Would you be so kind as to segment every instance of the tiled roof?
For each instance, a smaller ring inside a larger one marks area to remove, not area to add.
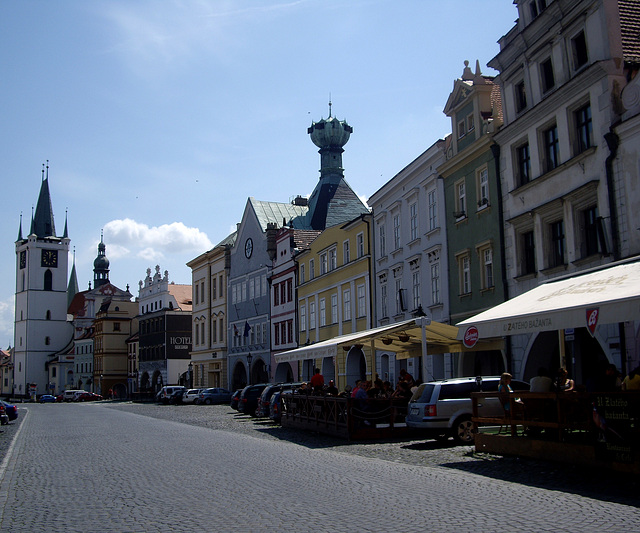
[[[623,50],[623,56],[625,61],[636,62],[640,62],[640,2],[637,0],[618,0],[621,30],[621,35]]]
[[[172,283],[168,285],[168,291],[176,300],[181,310],[186,311],[192,311],[192,285],[176,284]]]
[[[322,232],[318,230],[294,230],[293,234],[294,246],[300,250],[308,249],[310,245]]]
[[[343,178],[337,180],[335,176],[329,179],[322,179],[313,192],[309,201],[311,219],[307,221],[308,227],[318,230],[347,222],[362,214],[369,213],[368,209]]]

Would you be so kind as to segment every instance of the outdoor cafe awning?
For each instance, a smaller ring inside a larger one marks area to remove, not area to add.
[[[418,357],[422,355],[422,318],[416,318],[379,327],[336,337],[274,355],[277,363],[337,356],[339,350],[347,351],[354,345],[372,346],[376,350],[381,350],[395,353],[397,359],[405,359],[411,357]],[[427,348],[427,354],[445,353],[463,351],[467,350],[457,338],[458,327],[431,321],[427,319],[425,329]],[[489,349],[500,349],[502,345],[501,341],[491,340],[480,343],[474,350]]]
[[[640,262],[634,262],[619,263],[603,269],[546,283],[501,304],[457,324],[459,328],[458,338],[467,344],[472,344],[475,339],[481,340],[487,338],[581,327],[587,327],[593,333],[598,324],[608,324],[640,319]]]

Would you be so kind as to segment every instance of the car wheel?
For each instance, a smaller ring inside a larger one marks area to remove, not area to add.
[[[474,432],[473,423],[468,415],[460,418],[455,421],[453,428],[453,436],[456,441],[460,444],[472,444],[474,441]]]
[[[208,398],[204,400],[204,404],[206,405],[210,405],[212,404],[212,400],[209,398]]]

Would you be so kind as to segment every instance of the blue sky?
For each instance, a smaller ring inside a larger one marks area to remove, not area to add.
[[[497,40],[511,29],[518,14],[511,0],[299,0],[295,1],[203,0],[63,0],[55,2],[25,0],[0,2],[0,168],[1,248],[4,259],[0,264],[0,347],[12,346],[15,281],[15,244],[21,212],[25,236],[40,187],[42,162],[50,160],[49,181],[58,235],[62,233],[66,211],[80,288],[88,288],[102,229],[111,265],[111,282],[137,295],[138,283],[157,264],[177,283],[191,283],[185,263],[224,239],[240,220],[248,197],[280,202],[311,193],[319,176],[319,156],[306,131],[311,122],[327,116],[330,95],[334,114],[355,128],[343,156],[346,180],[364,200],[450,129],[450,121],[442,112],[455,79],[461,75],[465,60],[479,60],[484,74],[496,74],[485,65],[499,50]]]

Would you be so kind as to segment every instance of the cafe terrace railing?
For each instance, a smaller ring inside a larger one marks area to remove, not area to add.
[[[407,432],[405,421],[407,410],[407,403],[394,399],[375,399],[359,400],[350,398],[316,395],[292,394],[281,396],[282,408],[282,415],[281,422],[282,426],[310,430],[351,440],[357,440],[391,438],[404,436]]]
[[[508,451],[512,453],[544,458],[556,453],[559,459],[579,462],[598,463],[605,465],[635,465],[640,471],[640,392],[583,392],[539,393],[516,391],[506,396],[499,393],[472,393],[473,420],[477,435],[475,441],[477,451]],[[504,403],[508,402],[510,407],[502,417],[488,417],[480,415],[479,408],[484,398],[497,397]],[[498,433],[490,434],[482,429],[486,426],[500,426]],[[503,437],[513,437],[506,442]]]

